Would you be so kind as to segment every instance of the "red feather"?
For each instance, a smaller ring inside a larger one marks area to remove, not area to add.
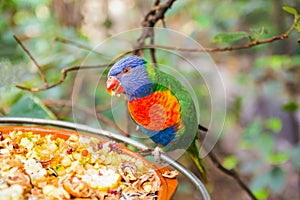
[[[155,92],[145,97],[129,101],[128,106],[129,111],[133,119],[140,125],[149,130],[158,131],[162,130],[180,123],[181,122],[180,105],[177,99],[169,90],[164,90],[166,91],[161,91]]]

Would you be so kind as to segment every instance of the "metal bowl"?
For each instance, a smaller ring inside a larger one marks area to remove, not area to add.
[[[72,132],[76,131],[82,134],[103,137],[119,142],[123,142],[145,151],[150,150],[147,146],[124,136],[107,131],[90,127],[83,125],[74,123],[55,120],[50,120],[30,118],[0,118],[0,125],[1,123],[0,131],[6,131],[12,128],[15,129],[30,130],[34,132],[36,131],[53,133],[53,131],[59,133],[60,137],[67,138]],[[180,164],[169,157],[162,154],[161,156],[161,160],[171,165],[189,179],[200,192],[204,200],[210,200],[210,197],[204,185],[195,175]],[[160,200],[167,200],[171,198],[176,190],[178,183],[176,179],[166,179],[160,176],[162,181],[162,187],[158,195]],[[149,161],[137,154],[124,147],[125,151],[146,161],[144,162],[149,162]],[[159,168],[158,165],[155,165],[159,174],[163,173],[168,168]],[[8,124],[11,128],[5,128]],[[32,125],[39,125],[39,127],[35,127]],[[19,126],[21,125],[27,125],[25,126]],[[12,125],[18,125],[16,126],[11,126]]]

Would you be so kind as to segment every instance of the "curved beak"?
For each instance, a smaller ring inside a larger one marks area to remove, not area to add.
[[[113,76],[109,76],[107,81],[106,84],[106,88],[109,94],[111,95],[120,94],[124,92],[124,88],[122,87],[121,83],[117,78]]]

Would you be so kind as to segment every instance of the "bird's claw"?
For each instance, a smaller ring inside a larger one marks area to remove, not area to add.
[[[165,152],[158,146],[157,147],[153,148],[155,149],[151,148],[145,150],[139,151],[139,154],[145,156],[152,154],[150,155],[154,156],[155,161],[159,163],[163,162],[161,160],[161,154]]]
[[[156,146],[152,152],[152,156],[153,155],[156,162],[161,162],[161,155],[163,152],[163,150],[159,147],[157,145],[157,148]]]

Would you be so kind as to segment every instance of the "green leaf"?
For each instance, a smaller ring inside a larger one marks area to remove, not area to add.
[[[255,142],[252,144],[252,148],[254,148],[258,150],[261,156],[263,156],[263,158],[268,158],[268,157],[273,151],[275,144],[275,140],[274,136],[267,133],[262,133],[259,138],[257,138]]]
[[[12,117],[22,117],[37,118],[50,119],[54,119],[56,118],[54,114],[46,107],[44,106],[40,100],[36,97],[29,95],[25,95],[11,107],[11,109],[7,116]]]
[[[298,13],[296,9],[288,6],[283,6],[282,9],[288,13],[295,15],[298,15]]]
[[[300,21],[298,21],[295,26],[294,29],[295,27],[296,31],[298,31],[300,34]]]
[[[243,134],[243,138],[240,143],[240,148],[245,149],[253,148],[253,141],[254,143],[257,139],[259,135],[262,131],[262,125],[261,121],[257,120],[254,120],[253,122],[248,125],[247,126],[245,129]]]
[[[288,161],[289,157],[289,154],[285,152],[282,152],[278,153],[274,153],[270,154],[268,159],[270,163],[276,165],[284,163],[287,161]]]
[[[280,118],[271,118],[267,120],[266,123],[266,127],[272,131],[276,133],[280,132],[282,128],[282,123]]]
[[[260,39],[261,36],[265,34],[268,34],[268,31],[263,27],[259,28],[251,28],[249,31],[249,39],[250,37],[251,41],[255,41],[259,39]]]
[[[255,191],[260,190],[267,187],[270,177],[270,174],[268,172],[264,172],[256,176],[255,177],[252,181],[250,185],[251,189]]]
[[[223,164],[223,166],[227,169],[229,170],[234,168],[238,164],[238,160],[236,156],[228,156],[224,159]]]
[[[270,189],[272,193],[277,193],[281,191],[284,186],[285,182],[286,175],[284,171],[279,167],[278,166],[274,166],[270,171],[267,171],[261,174],[260,174],[254,178],[251,184],[251,188],[253,191],[257,191],[264,190],[268,188]]]
[[[290,102],[289,102],[283,105],[283,109],[287,112],[294,112],[298,110],[299,108],[299,106],[297,102],[293,101],[292,101]]]
[[[255,190],[254,193],[255,197],[260,200],[264,200],[268,198],[269,194],[268,190],[264,189],[257,189],[259,190]]]
[[[245,32],[232,32],[230,33],[220,33],[214,36],[212,40],[212,42],[218,42],[225,43],[232,42],[245,38],[249,37],[247,36],[249,35]]]
[[[254,120],[252,123],[247,126],[244,132],[244,136],[249,137],[255,136],[262,132],[262,125],[260,121],[258,120]]]
[[[270,67],[274,69],[275,70],[280,70],[283,68],[288,68],[292,67],[293,63],[293,57],[292,57],[285,55],[273,55],[271,56],[261,57],[255,61],[255,65],[257,68],[261,68]]]
[[[271,171],[270,174],[270,181],[269,186],[272,192],[276,193],[280,192],[283,187],[284,187],[286,174],[285,173],[280,167],[275,166]]]
[[[195,20],[199,25],[202,29],[209,28],[213,22],[212,18],[210,16],[206,15],[196,15]]]
[[[262,129],[262,125],[260,121],[259,120],[255,120],[250,124],[248,125],[245,131],[245,135],[250,136],[255,136],[261,133]]]

